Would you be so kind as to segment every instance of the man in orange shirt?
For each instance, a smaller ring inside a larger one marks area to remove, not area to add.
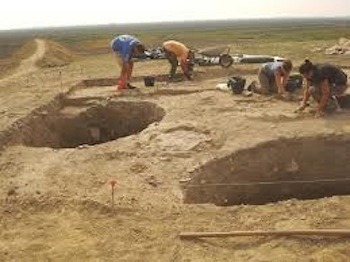
[[[184,74],[188,80],[192,80],[192,76],[194,63],[194,52],[186,47],[185,45],[177,41],[171,40],[170,41],[164,42],[163,45],[166,57],[171,65],[171,69],[169,75],[169,79],[172,80],[176,72],[179,62],[181,67]]]

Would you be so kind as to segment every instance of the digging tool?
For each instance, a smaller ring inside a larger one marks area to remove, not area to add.
[[[350,238],[350,230],[340,229],[342,230],[292,230],[270,231],[263,231],[265,230],[257,231],[243,231],[221,232],[184,232],[179,235],[180,239],[185,239],[208,238],[217,238],[238,237],[261,236],[308,236],[331,237],[345,237]]]

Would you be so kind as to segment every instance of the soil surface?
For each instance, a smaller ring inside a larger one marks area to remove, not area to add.
[[[234,183],[236,175],[240,182],[333,179],[349,179],[350,110],[316,119],[309,110],[302,114],[293,113],[298,106],[298,95],[289,102],[275,97],[234,95],[216,88],[217,84],[225,82],[228,76],[234,74],[244,75],[249,81],[255,78],[258,66],[236,66],[228,70],[215,67],[196,67],[195,80],[168,84],[159,80],[155,87],[145,88],[141,80],[144,75],[167,73],[168,67],[165,61],[136,63],[134,83],[139,89],[116,92],[114,83],[99,85],[94,79],[110,79],[117,76],[112,61],[107,67],[102,67],[107,58],[101,57],[77,62],[62,69],[38,69],[1,81],[0,115],[1,128],[0,139],[2,148],[0,160],[0,261],[282,261],[348,261],[350,240],[342,238],[294,237],[246,237],[218,239],[179,240],[178,233],[187,231],[204,232],[211,231],[258,230],[346,229],[350,227],[350,196],[338,196],[325,192],[312,200],[289,199],[281,202],[275,197],[263,205],[231,205],[222,198],[223,202],[199,199],[202,204],[186,204],[183,185],[199,186],[212,183]],[[233,195],[235,190],[226,186],[202,193],[214,195],[226,191]],[[87,140],[72,139],[78,127],[83,127]],[[117,182],[112,205],[110,183],[113,179]],[[263,192],[262,198],[269,194],[268,190],[255,187]],[[119,130],[126,130],[123,135],[111,136]],[[105,125],[106,121],[119,124],[116,126]],[[67,147],[67,137],[75,142]],[[86,122],[94,124],[84,128]],[[249,190],[240,194],[251,194]]]

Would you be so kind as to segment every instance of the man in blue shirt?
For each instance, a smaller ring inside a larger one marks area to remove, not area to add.
[[[145,49],[144,45],[136,38],[132,36],[128,35],[120,35],[112,40],[111,45],[112,50],[116,55],[118,64],[121,68],[121,72],[120,77],[118,83],[118,89],[125,89],[129,88],[130,89],[135,88],[129,83],[132,73],[134,64],[132,58],[137,55],[144,53]]]

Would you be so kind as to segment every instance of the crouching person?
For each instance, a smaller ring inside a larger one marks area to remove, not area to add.
[[[193,69],[194,65],[194,52],[188,48],[182,43],[175,41],[171,40],[163,43],[163,47],[165,54],[166,57],[171,65],[171,68],[169,74],[169,79],[171,82],[174,78],[178,65],[179,62],[181,67],[181,68],[185,76],[188,80],[192,80]]]
[[[339,68],[333,65],[325,63],[323,64],[313,64],[310,60],[305,60],[305,62],[299,67],[299,71],[303,76],[306,80],[307,83],[302,104],[298,110],[303,111],[307,106],[308,101],[311,95],[318,104],[316,112],[316,116],[323,116],[326,110],[333,110],[335,109],[340,110],[337,98],[345,93],[347,87],[347,75]]]
[[[290,60],[286,60],[282,62],[271,62],[263,64],[258,73],[259,84],[255,83],[252,87],[252,91],[261,94],[266,94],[277,93],[282,95],[286,92],[285,88],[289,77],[291,72],[293,68],[292,62]]]

